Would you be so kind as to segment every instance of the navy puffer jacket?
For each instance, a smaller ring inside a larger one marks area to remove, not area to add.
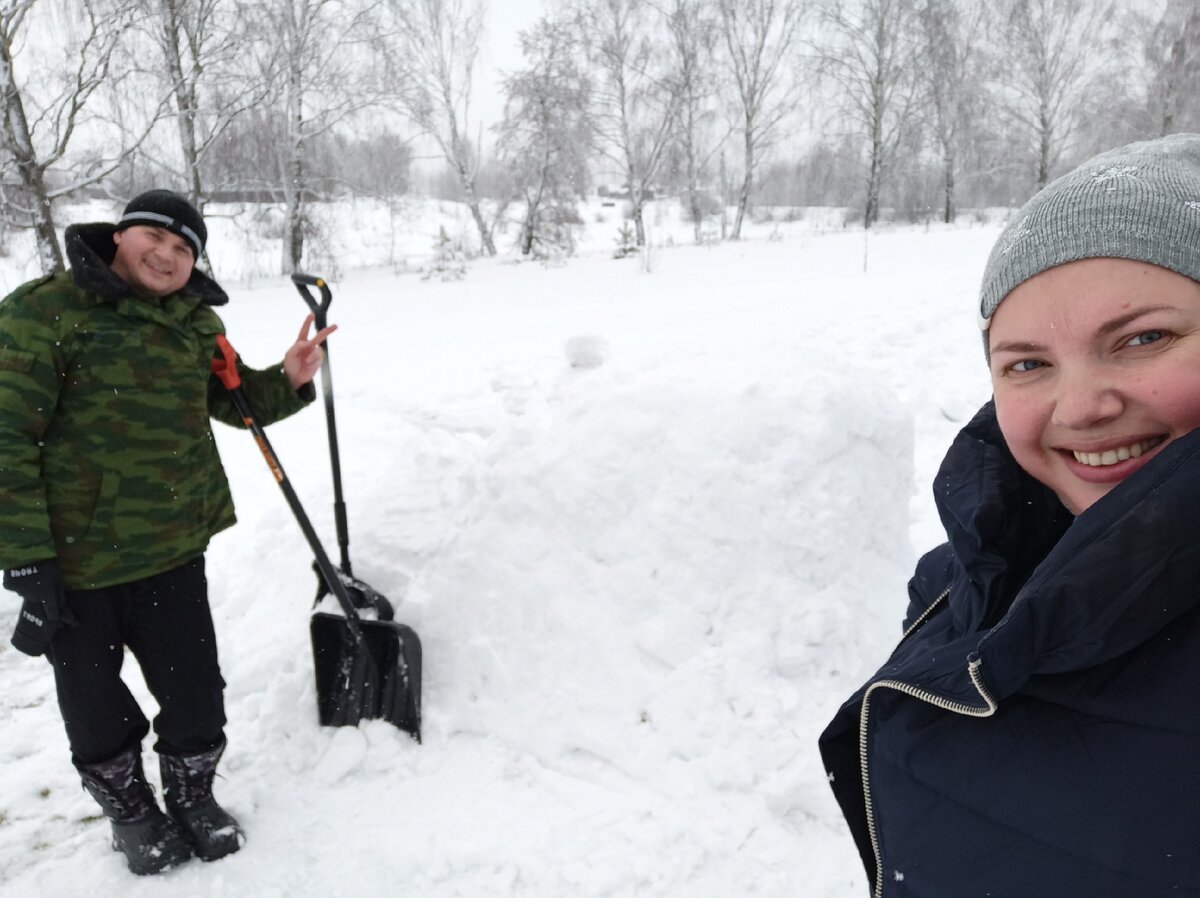
[[[837,798],[852,830],[876,896],[891,898],[1152,898],[1200,894],[1200,430],[1178,440],[1075,519],[1050,491],[1021,471],[1004,445],[990,402],[958,436],[939,472],[934,493],[950,541],[922,558],[911,583],[906,635],[885,665],[845,703],[820,739],[820,749]]]

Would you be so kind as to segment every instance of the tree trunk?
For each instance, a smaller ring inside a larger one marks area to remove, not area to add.
[[[536,232],[536,218],[540,202],[540,189],[537,197],[531,197],[526,192],[526,212],[520,240],[521,255],[527,256],[531,254]]]
[[[476,191],[473,178],[464,161],[465,156],[460,147],[459,140],[456,133],[451,136],[454,149],[453,163],[459,177],[465,200],[475,222],[480,235],[482,251],[489,256],[496,256],[496,250],[491,234],[481,210],[480,204]]]
[[[702,224],[703,213],[700,205],[699,180],[700,175],[695,142],[695,123],[693,113],[693,100],[689,97],[687,108],[687,121],[684,133],[684,146],[687,163],[687,181],[688,201],[693,224],[694,241],[698,246],[703,241]]]
[[[1040,117],[1039,140],[1039,158],[1037,187],[1039,191],[1047,185],[1050,179],[1050,163],[1052,148],[1052,127],[1049,113],[1045,107],[1044,101]]]
[[[754,161],[754,150],[752,136],[753,121],[748,118],[745,124],[744,141],[744,160],[745,164],[744,175],[739,194],[738,206],[733,229],[731,233],[731,239],[735,241],[739,239],[753,184]]]
[[[520,240],[520,248],[523,256],[527,256],[531,255],[535,231],[533,216],[532,212],[527,209],[526,217],[522,226],[522,232]]]
[[[285,206],[285,230],[283,243],[282,274],[289,274],[300,270],[304,246],[305,194],[304,147],[301,73],[297,61],[293,61],[289,79],[289,156],[285,163],[284,182]]]
[[[521,250],[523,255],[530,255],[535,237],[537,217],[543,201],[552,165],[552,155],[548,143],[543,149],[542,158],[536,190],[532,197],[526,190],[526,212],[521,241]]]
[[[724,149],[722,150],[719,157],[720,202],[721,206],[720,214],[721,230],[721,237],[722,241],[727,240],[728,224],[728,179]]]
[[[179,46],[179,27],[177,0],[161,0],[162,20],[167,63],[172,81],[172,91],[177,109],[177,124],[190,201],[203,214],[202,191],[195,128],[197,109],[195,86],[184,76],[182,55]]]
[[[479,199],[476,192],[473,173],[468,166],[468,154],[464,143],[458,134],[456,124],[451,124],[450,151],[446,154],[458,176],[465,200],[475,222],[480,235],[482,251],[489,256],[496,256],[496,250],[491,234],[481,210]]]
[[[65,266],[53,219],[52,208],[44,178],[44,171],[38,163],[21,97],[16,85],[10,47],[6,42],[0,45],[0,81],[4,96],[4,122],[6,147],[15,159],[22,183],[33,205],[31,225],[35,233],[38,260],[41,270],[47,274],[63,271]]]
[[[1049,162],[1050,150],[1050,143],[1049,136],[1044,130],[1040,136],[1039,159],[1037,187],[1039,191],[1049,183],[1050,177],[1050,166]]]
[[[291,161],[289,177],[291,185],[287,214],[287,241],[285,249],[287,255],[285,261],[286,270],[282,273],[289,274],[300,270],[304,251],[305,193],[303,167],[303,160],[298,151]]]
[[[956,216],[955,199],[955,155],[952,149],[948,147],[944,150],[943,164],[944,168],[944,223],[949,224],[954,222]]]
[[[493,239],[483,216],[478,199],[476,198],[472,187],[469,196],[468,205],[480,234],[483,251],[489,256],[496,256],[496,251]]]
[[[868,178],[866,204],[864,212],[864,228],[869,229],[877,222],[879,215],[882,162],[882,148],[881,143],[877,140],[872,143],[870,164]]]
[[[702,218],[703,214],[700,203],[698,187],[693,181],[688,187],[688,197],[690,212],[693,222],[693,230],[694,242],[698,245],[703,242],[702,225]]]
[[[643,218],[643,212],[644,202],[640,189],[634,199],[631,194],[632,214],[635,226],[636,240],[637,247],[644,247],[646,243],[645,230]]]
[[[696,163],[696,154],[689,130],[685,148],[687,159],[687,182],[688,202],[693,225],[694,242],[698,245],[702,243],[702,222],[703,214],[700,201],[698,167]]]

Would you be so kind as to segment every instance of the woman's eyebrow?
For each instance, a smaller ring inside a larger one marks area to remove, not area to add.
[[[1121,329],[1141,317],[1158,312],[1170,312],[1179,311],[1175,305],[1163,304],[1138,309],[1116,317],[1105,322],[1097,328],[1097,333],[1102,336],[1106,336],[1113,332]],[[1047,348],[1045,344],[1024,340],[1012,340],[1003,342],[990,347],[990,352],[994,354],[1004,352],[1031,353],[1044,352]]]
[[[994,354],[1002,352],[1033,353],[1045,351],[1045,345],[1027,341],[1009,340],[990,347],[990,352]]]
[[[1162,304],[1138,309],[1109,320],[1100,326],[1097,332],[1102,335],[1107,335],[1122,328],[1132,322],[1145,315],[1163,311],[1178,311],[1174,305]]]

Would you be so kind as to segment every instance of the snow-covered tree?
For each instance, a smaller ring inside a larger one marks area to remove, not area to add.
[[[916,102],[917,41],[915,27],[915,7],[911,0],[833,0],[823,16],[830,40],[822,49],[823,67],[838,85],[848,114],[867,146],[866,195],[864,209],[864,227],[870,229],[879,217],[881,189],[896,150],[913,124],[912,116]]]
[[[262,0],[245,8],[247,32],[260,36],[254,43],[256,58],[255,74],[269,89],[269,113],[256,115],[256,121],[276,132],[271,135],[278,175],[276,184],[283,197],[285,208],[281,269],[285,274],[299,269],[303,258],[307,220],[307,203],[313,192],[308,162],[313,140],[381,99],[380,79],[372,73],[370,48],[376,35],[373,4],[340,0]]]
[[[1200,99],[1197,95],[1200,84],[1200,7],[1192,0],[1168,0],[1159,18],[1149,21],[1143,29],[1143,54],[1140,67],[1147,77],[1148,108],[1154,117],[1155,134],[1163,135],[1200,125]]]
[[[525,209],[519,242],[522,255],[540,255],[573,247],[572,228],[578,221],[576,204],[586,185],[588,157],[592,141],[592,125],[589,110],[591,84],[578,59],[578,48],[571,29],[563,22],[543,17],[534,27],[519,36],[526,67],[505,78],[503,88],[506,99],[504,117],[497,129],[499,154],[511,173],[513,186]]]
[[[585,0],[577,19],[581,40],[586,46],[597,76],[593,96],[593,112],[600,153],[617,165],[625,175],[638,247],[645,245],[644,207],[669,145],[678,108],[678,95],[664,43],[663,17],[660,11],[641,0]]]
[[[727,62],[735,89],[738,126],[742,144],[743,174],[731,239],[738,240],[754,183],[754,175],[764,153],[778,136],[782,121],[794,108],[798,84],[794,54],[801,21],[809,6],[808,0],[718,0]]]
[[[711,0],[672,0],[662,8],[666,18],[672,52],[672,74],[678,97],[675,137],[683,163],[687,208],[693,224],[693,236],[696,243],[700,243],[707,196],[703,188],[710,175],[711,163],[730,131],[717,126],[719,110],[719,81],[716,57],[721,33],[718,9]]]
[[[925,0],[918,10],[920,33],[920,56],[926,115],[940,158],[942,172],[943,220],[947,223],[953,222],[956,215],[956,188],[960,155],[983,96],[980,46],[985,28],[985,6],[978,0]]]
[[[259,106],[268,95],[269,82],[243,65],[246,20],[235,0],[140,0],[149,16],[146,25],[162,56],[151,63],[153,70],[165,79],[172,102],[180,163],[167,162],[164,167],[177,170],[190,200],[202,211],[212,189],[221,186],[206,183],[206,157],[241,115]]]
[[[462,252],[455,244],[442,224],[433,245],[434,254],[430,264],[423,274],[421,279],[428,280],[435,277],[443,281],[453,281],[462,280],[466,274],[466,268]]]
[[[1091,89],[1102,73],[1104,54],[1101,50],[1107,27],[1114,19],[1114,4],[1108,0],[1009,0],[998,8],[1000,44],[1003,65],[998,67],[1000,84],[1008,117],[1036,174],[1036,184],[1039,189],[1049,182],[1056,166],[1086,118],[1094,112],[1094,104],[1089,102]]]
[[[68,6],[33,0],[0,0],[0,91],[3,95],[3,120],[0,124],[0,184],[20,183],[19,189],[4,188],[3,211],[10,223],[33,228],[40,268],[47,273],[64,269],[53,212],[54,199],[98,182],[112,173],[142,141],[163,110],[160,96],[135,93],[142,106],[129,117],[145,127],[111,128],[102,99],[128,65],[128,54],[122,55],[122,39],[134,16],[133,4],[124,0],[76,0]],[[49,46],[26,41],[28,30],[53,28],[56,40]],[[76,147],[90,139],[86,151]]]
[[[385,31],[386,64],[395,83],[399,85],[398,98],[404,113],[434,141],[453,171],[478,230],[483,252],[490,256],[496,253],[491,227],[483,214],[476,184],[480,161],[479,149],[471,142],[471,102],[472,84],[487,10],[483,0],[387,0],[388,25]]]

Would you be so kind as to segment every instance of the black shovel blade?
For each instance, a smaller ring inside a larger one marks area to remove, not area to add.
[[[359,620],[357,626],[362,638],[358,641],[346,617],[318,611],[312,615],[310,624],[320,724],[326,726],[356,726],[362,719],[384,719],[420,740],[422,644],[414,630],[398,622]]]

